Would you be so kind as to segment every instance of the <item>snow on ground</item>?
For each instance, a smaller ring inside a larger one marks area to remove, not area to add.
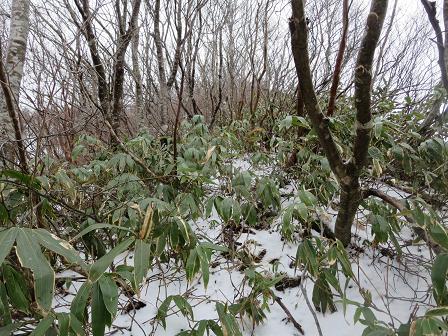
[[[208,319],[217,319],[215,308],[216,300],[233,303],[244,293],[249,293],[250,289],[244,282],[244,272],[225,258],[218,252],[212,258],[209,286],[205,290],[200,275],[192,283],[188,283],[183,271],[179,272],[174,265],[157,267],[148,274],[146,285],[142,288],[140,300],[147,306],[129,313],[119,314],[114,322],[114,327],[109,331],[111,335],[128,335],[137,336],[158,335],[174,335],[193,326],[188,324],[187,319],[179,313],[173,313],[168,317],[166,331],[155,319],[158,307],[168,295],[184,295],[193,307],[195,320]],[[377,318],[397,327],[402,323],[407,322],[416,305],[424,312],[430,296],[428,292],[429,284],[425,280],[430,277],[424,266],[428,257],[425,246],[409,246],[401,259],[389,255],[379,248],[362,247],[362,240],[370,238],[369,230],[357,228],[356,233],[359,248],[350,250],[352,268],[358,280],[359,286],[370,291],[377,308],[374,312]],[[274,225],[268,230],[251,230],[241,234],[237,241],[255,255],[266,249],[266,253],[257,266],[257,271],[273,274],[273,261],[276,261],[277,272],[283,272],[289,276],[299,277],[301,272],[289,266],[296,255],[297,244],[285,243]],[[349,304],[344,315],[342,303],[338,302],[336,313],[316,313],[323,335],[342,336],[361,335],[364,325],[353,323],[353,317],[356,307]],[[299,335],[298,331],[287,319],[285,313],[276,302],[271,302],[270,310],[263,324],[253,327],[250,321],[242,319],[243,332],[245,336]],[[282,291],[274,291],[304,330],[306,335],[318,335],[316,324],[304,298],[304,292],[300,286]],[[213,241],[220,243],[220,227],[209,227],[212,220],[220,221],[218,214],[213,212],[211,218],[193,223],[192,227],[202,234],[206,234]],[[81,284],[74,280],[68,295],[57,297],[55,304],[59,311],[69,309],[69,304]],[[351,282],[347,289],[347,299],[363,304],[364,300],[357,284]],[[303,287],[310,300],[314,282],[309,278],[305,278]],[[246,161],[238,161],[234,168],[240,171],[250,169],[250,164]],[[132,251],[120,257],[122,262],[132,265]],[[334,223],[335,212],[329,209],[327,216],[330,224]],[[288,185],[283,191],[293,193],[295,188]],[[292,200],[283,198],[282,202],[285,206]],[[122,298],[121,303],[125,304],[127,300]],[[410,236],[410,230],[404,234]],[[366,216],[361,211],[359,216]],[[345,280],[341,280],[342,287]]]

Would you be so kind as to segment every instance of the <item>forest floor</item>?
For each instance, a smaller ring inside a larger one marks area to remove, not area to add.
[[[176,309],[169,311],[165,330],[156,318],[158,308],[165,298],[171,295],[181,295],[186,298],[193,308],[195,320],[218,318],[215,308],[216,300],[233,303],[251,291],[244,275],[246,264],[241,255],[248,257],[252,266],[259,272],[265,274],[282,273],[292,281],[282,281],[283,285],[272,290],[303,329],[306,335],[319,335],[318,324],[323,335],[342,336],[361,335],[365,327],[360,323],[354,323],[355,305],[349,302],[363,303],[362,290],[369,290],[376,308],[372,310],[378,319],[397,327],[402,323],[406,323],[412,315],[431,307],[430,274],[426,265],[430,257],[427,247],[421,243],[409,245],[404,242],[412,240],[412,230],[402,231],[400,244],[409,246],[403,247],[403,254],[398,257],[393,246],[374,246],[364,243],[373,239],[366,215],[361,210],[354,231],[353,245],[348,249],[353,271],[357,281],[349,281],[346,290],[346,297],[349,303],[345,308],[341,298],[335,295],[337,312],[324,314],[315,311],[311,299],[314,283],[311,278],[302,275],[301,270],[293,266],[299,243],[287,243],[279,232],[278,225],[281,219],[277,217],[265,227],[247,228],[234,233],[235,245],[240,257],[231,260],[221,252],[214,253],[210,265],[210,280],[205,290],[201,276],[189,283],[180,266],[173,264],[155,266],[148,276],[139,298],[143,305],[134,310],[129,308],[129,299],[124,296],[120,297],[121,312],[107,334],[140,336],[147,335],[175,335],[181,331],[191,329],[188,320]],[[253,325],[249,319],[240,319],[244,335],[270,336],[275,335],[301,335],[276,300],[270,300],[266,318],[260,325]],[[225,245],[218,214],[214,211],[209,218],[196,221],[192,226],[198,234],[217,244]],[[66,292],[56,297],[54,304],[57,311],[68,311],[72,300],[82,283],[74,280]],[[297,187],[292,183],[281,189],[283,207],[293,201]],[[330,208],[321,210],[323,220],[332,228],[337,212]],[[116,263],[133,264],[133,252],[129,251],[117,258]],[[234,165],[239,171],[254,169],[247,160],[235,160]],[[269,174],[271,167],[256,170],[258,175]],[[387,189],[387,193],[397,195],[397,190]],[[344,286],[345,280],[341,278],[340,283]],[[69,274],[65,273],[58,276],[65,277]]]

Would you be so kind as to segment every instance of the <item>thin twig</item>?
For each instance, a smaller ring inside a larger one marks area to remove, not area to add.
[[[296,321],[289,310],[284,304],[281,300],[282,299],[274,294],[273,295],[275,300],[283,310],[296,329],[303,335],[305,334],[303,329],[301,325]]]
[[[327,116],[331,116],[334,114],[337,92],[339,84],[340,78],[340,73],[341,73],[344,54],[346,47],[348,29],[349,21],[349,9],[348,0],[343,0],[343,29],[336,61],[335,68],[333,76],[329,102],[327,110]]]
[[[317,315],[308,298],[306,290],[303,284],[304,282],[305,274],[305,270],[302,274],[302,279],[300,283],[300,287],[305,299],[305,300],[310,312],[312,315],[316,325],[317,331],[318,329],[319,336],[323,336],[323,334]],[[306,271],[307,267],[307,265],[305,268]]]

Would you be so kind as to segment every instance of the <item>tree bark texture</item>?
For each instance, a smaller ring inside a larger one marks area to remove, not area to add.
[[[4,68],[5,76],[2,81],[3,93],[7,89],[10,95],[11,105],[9,109],[6,103],[4,94],[0,94],[0,154],[2,158],[0,165],[6,162],[15,162],[17,157],[16,153],[19,147],[23,145],[19,121],[18,108],[19,96],[25,60],[29,30],[30,4],[29,0],[12,0],[10,31],[6,61]],[[18,153],[19,157],[26,154],[24,153]],[[18,146],[13,143],[17,142]]]
[[[328,120],[323,114],[313,85],[308,48],[308,31],[303,0],[292,0],[292,17],[290,21],[291,41],[292,50],[298,78],[300,83],[299,88],[305,105],[305,109],[318,136],[320,143],[329,162],[330,166],[338,181],[341,189],[340,200],[340,207],[336,222],[335,235],[346,247],[351,241],[351,229],[361,198],[361,193],[359,177],[366,164],[371,132],[373,126],[371,108],[372,65],[375,51],[377,47],[388,5],[388,0],[373,0],[365,27],[365,33],[361,43],[355,68],[355,106],[356,110],[355,133],[353,148],[353,157],[348,162],[344,162],[331,133]]]

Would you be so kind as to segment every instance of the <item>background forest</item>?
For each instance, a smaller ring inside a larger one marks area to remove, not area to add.
[[[217,336],[268,335],[446,335],[448,331],[448,124],[448,1],[418,0],[247,0],[1,0],[0,13],[0,336],[145,335]]]

